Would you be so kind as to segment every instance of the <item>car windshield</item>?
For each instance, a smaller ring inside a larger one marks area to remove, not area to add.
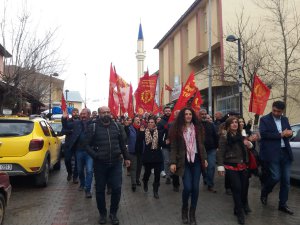
[[[62,128],[62,124],[60,123],[52,123],[50,124],[54,131],[57,133],[57,132],[61,132]]]
[[[34,123],[30,121],[11,120],[0,120],[0,137],[5,137],[24,136],[29,134],[32,132],[34,125]]]
[[[300,125],[295,125],[291,127],[293,131],[293,135],[291,139],[291,141],[296,142],[300,142]]]

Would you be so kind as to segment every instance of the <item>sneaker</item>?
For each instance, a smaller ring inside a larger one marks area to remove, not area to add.
[[[84,191],[84,187],[83,186],[79,186],[78,191]]]
[[[160,173],[161,177],[165,178],[166,176],[166,175],[165,171],[161,171],[161,175]],[[154,172],[153,171],[153,173],[154,173]]]
[[[88,198],[92,198],[92,196],[91,192],[86,192],[85,197]]]

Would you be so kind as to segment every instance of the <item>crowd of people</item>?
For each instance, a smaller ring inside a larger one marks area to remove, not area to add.
[[[67,182],[79,183],[79,191],[85,191],[86,198],[92,198],[92,185],[93,177],[95,178],[96,198],[97,205],[100,216],[99,223],[106,224],[108,215],[105,198],[105,190],[111,194],[111,200],[109,215],[112,224],[119,224],[117,213],[121,196],[123,165],[127,167],[127,174],[130,175],[132,192],[136,192],[137,186],[143,186],[144,193],[149,191],[149,178],[153,172],[154,176],[152,185],[153,197],[159,200],[159,189],[161,176],[165,177],[165,183],[173,185],[173,191],[178,192],[181,183],[183,187],[182,192],[181,215],[183,224],[196,225],[196,211],[199,193],[199,186],[201,175],[208,192],[215,193],[214,181],[216,166],[219,175],[225,177],[224,181],[226,193],[233,196],[233,212],[236,216],[239,224],[245,224],[245,215],[251,212],[248,200],[249,178],[253,175],[260,176],[262,184],[261,197],[260,199],[263,205],[267,204],[268,195],[272,192],[274,186],[280,181],[279,205],[278,210],[289,214],[293,214],[292,210],[287,206],[289,187],[289,170],[293,157],[289,143],[289,138],[292,134],[287,118],[283,116],[284,103],[280,101],[273,102],[272,112],[260,119],[259,131],[251,131],[252,123],[251,119],[246,125],[244,118],[233,113],[223,116],[221,112],[215,112],[214,119],[202,108],[198,113],[188,107],[174,112],[175,121],[169,121],[172,112],[170,107],[165,107],[162,116],[156,116],[146,112],[143,116],[137,115],[132,118],[113,118],[109,108],[104,106],[93,112],[86,108],[79,113],[78,109],[73,109],[71,118],[68,117],[67,112],[63,112],[62,123],[63,127],[62,133],[66,135],[65,152],[65,163],[68,175]]]

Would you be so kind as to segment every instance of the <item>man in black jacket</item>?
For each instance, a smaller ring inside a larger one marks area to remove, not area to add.
[[[90,154],[94,161],[94,170],[96,185],[96,197],[97,205],[100,215],[100,224],[105,224],[107,219],[107,212],[105,200],[105,186],[109,183],[112,189],[111,193],[110,218],[113,225],[119,224],[119,221],[117,217],[117,212],[119,205],[121,195],[122,177],[122,155],[124,159],[126,166],[130,166],[129,156],[128,155],[125,142],[126,134],[122,125],[118,124],[111,119],[111,113],[109,108],[105,106],[98,108],[99,116],[100,116],[96,123],[89,126],[86,136],[87,145],[86,149],[89,155]]]
[[[216,190],[212,187],[214,187],[214,178],[216,159],[216,151],[218,147],[218,137],[214,124],[206,120],[207,118],[207,112],[205,109],[201,109],[199,113],[200,113],[200,116],[204,130],[204,134],[205,134],[204,138],[204,142],[205,148],[207,153],[208,165],[206,172],[205,180],[204,180],[208,186],[208,191],[213,192],[211,193],[216,193]]]

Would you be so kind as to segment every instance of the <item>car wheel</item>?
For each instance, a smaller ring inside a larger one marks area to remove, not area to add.
[[[36,175],[35,178],[35,184],[40,187],[46,187],[48,184],[50,168],[49,162],[47,159],[43,167],[42,172]]]
[[[5,199],[4,195],[1,193],[0,194],[0,225],[2,225],[4,218],[6,206]]]

